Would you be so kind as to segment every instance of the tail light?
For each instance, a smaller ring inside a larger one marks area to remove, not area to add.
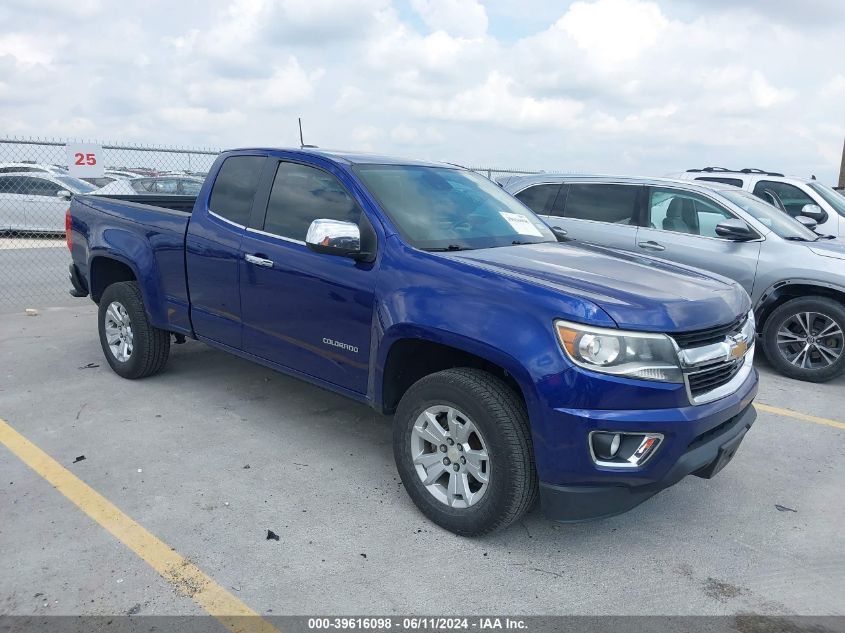
[[[66,242],[69,251],[72,251],[72,245],[71,218],[70,207],[68,207],[65,218],[65,222]]]

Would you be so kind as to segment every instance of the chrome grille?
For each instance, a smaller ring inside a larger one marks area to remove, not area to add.
[[[711,328],[683,333],[670,334],[681,349],[687,349],[695,347],[703,346],[724,341],[726,336],[740,332],[748,317],[744,316],[728,324]]]
[[[744,363],[743,359],[721,363],[700,371],[691,372],[687,374],[687,380],[691,396],[697,397],[723,385],[728,383],[737,373]]]
[[[691,404],[704,404],[725,396],[732,392],[734,379],[740,380],[740,376],[746,376],[750,372],[753,355],[754,339],[753,329],[746,316],[728,325],[688,333],[671,335],[677,344],[687,390]]]

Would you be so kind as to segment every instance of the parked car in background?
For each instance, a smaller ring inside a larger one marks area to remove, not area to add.
[[[735,186],[748,191],[770,203],[774,194],[781,202],[785,211],[794,218],[802,215],[816,220],[819,232],[845,238],[845,199],[836,193],[834,189],[811,178],[791,177],[780,173],[754,169],[731,170],[719,167],[707,167],[700,169],[692,169],[668,176],[678,179],[721,183]]]
[[[117,180],[118,179],[113,177],[107,176],[101,177],[86,177],[80,178],[95,187],[100,188]]]
[[[204,180],[193,177],[139,177],[132,179],[116,180],[104,186],[96,192],[99,194],[108,195],[158,194],[167,195],[198,195]]]
[[[0,172],[0,231],[51,233],[62,233],[65,229],[65,215],[71,195],[92,193],[96,188],[87,182],[66,174],[62,175],[43,172]]]
[[[118,179],[133,179],[146,176],[149,176],[149,174],[140,174],[135,172],[123,170],[113,169],[107,169],[104,171],[104,175]]]
[[[0,173],[24,173],[28,172],[39,173],[45,173],[57,175],[68,175],[67,169],[56,165],[34,163],[22,162],[6,162],[0,164]]]
[[[780,372],[794,378],[816,382],[827,381],[845,371],[845,241],[825,238],[755,196],[728,183],[597,176],[572,176],[543,174],[511,182],[506,189],[552,225],[563,228],[572,239],[650,255],[721,274],[738,281],[751,296],[765,354]]]
[[[117,180],[130,180],[140,178],[141,176],[130,172],[126,172],[106,169],[102,177],[87,177],[82,179],[98,188],[103,187]]]
[[[165,368],[171,341],[190,337],[313,383],[392,415],[394,457],[405,489],[423,513],[443,528],[465,535],[482,534],[518,521],[539,496],[546,514],[558,520],[584,520],[624,512],[689,474],[710,478],[732,459],[753,421],[757,374],[752,365],[755,334],[748,295],[735,281],[652,258],[618,254],[600,247],[561,243],[541,219],[482,175],[455,166],[376,156],[315,151],[252,149],[220,153],[198,197],[158,196],[147,204],[100,196],[75,196],[67,215],[73,295],[90,297],[99,304],[97,323],[105,361],[123,378],[144,378]],[[342,447],[344,432],[339,428],[333,439]]]

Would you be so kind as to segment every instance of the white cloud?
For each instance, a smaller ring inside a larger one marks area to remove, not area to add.
[[[49,65],[54,61],[58,48],[68,40],[65,36],[57,38],[51,34],[37,33],[9,33],[0,35],[0,56],[10,56],[18,63],[26,66],[37,65]]]
[[[481,84],[459,92],[447,99],[426,101],[412,100],[404,101],[404,105],[410,110],[418,114],[446,120],[486,123],[492,123],[510,128],[572,128],[577,122],[577,117],[583,109],[583,104],[569,99],[556,98],[552,99],[538,98],[520,93],[515,80],[493,70]]]
[[[819,93],[821,97],[825,99],[842,98],[845,94],[845,75],[841,74],[837,74],[823,85]]]
[[[556,23],[554,30],[565,33],[596,63],[603,66],[611,66],[631,61],[648,49],[656,45],[669,23],[657,3],[637,0],[598,0],[593,3],[580,0],[571,5],[565,15]]]
[[[412,6],[429,28],[436,31],[441,30],[453,35],[473,38],[482,36],[486,33],[488,26],[488,20],[485,7],[476,0],[411,0]]]
[[[308,141],[328,146],[365,149],[466,163],[491,163],[514,167],[613,172],[663,173],[702,164],[755,165],[832,179],[845,135],[842,11],[833,0],[825,0],[821,18],[807,21],[787,0],[694,3],[690,0],[580,0],[555,4],[549,0],[504,4],[503,0],[412,0],[411,9],[380,0],[126,0],[120,12],[97,0],[42,3],[8,0],[0,6],[0,128],[10,134],[71,136],[153,143],[228,146],[298,144],[297,116],[303,117]]]
[[[434,126],[428,126],[422,129],[412,126],[404,124],[400,124],[392,128],[390,132],[390,137],[392,141],[401,146],[421,146],[437,144],[443,141],[443,136]]]

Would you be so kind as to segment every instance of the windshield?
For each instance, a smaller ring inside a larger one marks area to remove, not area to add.
[[[56,180],[66,186],[71,193],[76,193],[85,194],[93,191],[98,188],[80,179],[70,176],[55,176]]]
[[[815,241],[819,236],[781,210],[761,200],[752,194],[742,190],[735,190],[721,189],[719,193],[748,213],[763,225],[770,229],[777,235],[785,239],[798,239],[810,241]]]
[[[808,186],[817,193],[829,204],[834,208],[839,215],[845,217],[845,197],[844,197],[831,188],[818,182],[811,182]]]
[[[555,242],[556,238],[550,229],[525,206],[488,179],[471,171],[442,167],[391,165],[358,165],[354,169],[406,240],[414,247],[427,250],[452,250],[486,248],[528,243]]]

